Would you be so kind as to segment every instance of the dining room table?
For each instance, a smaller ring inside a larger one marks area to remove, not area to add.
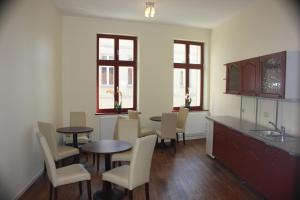
[[[78,148],[78,134],[84,133],[87,134],[91,134],[89,133],[93,132],[93,128],[84,126],[77,127],[73,127],[72,126],[68,127],[64,127],[58,128],[57,127],[56,132],[67,135],[72,135],[73,137],[73,147]]]
[[[82,146],[82,151],[94,154],[96,154],[98,158],[97,161],[97,168],[99,171],[99,157],[100,155],[104,155],[105,159],[105,171],[107,171],[111,169],[111,158],[112,154],[124,152],[129,150],[133,147],[132,146],[129,142],[118,140],[113,140],[104,139],[97,141],[86,144]],[[95,200],[112,200],[121,199],[125,196],[124,192],[116,188],[112,189],[111,184],[110,182],[104,181],[103,182],[103,186],[102,190],[100,190],[94,193],[93,198]]]

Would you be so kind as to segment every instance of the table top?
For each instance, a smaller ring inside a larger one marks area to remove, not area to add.
[[[129,142],[118,140],[100,140],[98,141],[86,144],[82,147],[82,150],[88,152],[102,154],[110,154],[123,152],[131,149],[132,147],[132,146]]]
[[[93,131],[93,128],[89,127],[64,127],[56,129],[57,132],[65,134],[74,134],[85,133],[89,133]]]
[[[149,118],[151,119],[149,120],[154,121],[161,122],[162,118],[161,116],[154,116]]]

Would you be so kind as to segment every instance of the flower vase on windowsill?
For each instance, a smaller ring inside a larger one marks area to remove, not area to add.
[[[192,100],[190,96],[189,92],[188,92],[185,97],[185,108],[186,108],[190,109],[190,105],[192,101]]]
[[[118,103],[119,102],[115,102],[115,110],[117,113],[121,113],[122,107],[122,102]]]

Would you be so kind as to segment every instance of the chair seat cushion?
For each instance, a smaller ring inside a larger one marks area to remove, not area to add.
[[[72,156],[80,154],[79,153],[79,149],[73,147],[67,146],[60,145],[62,146],[58,146],[57,149],[57,158],[54,160],[56,161]]]
[[[176,133],[184,133],[185,132],[184,129],[180,128],[176,128]]]
[[[120,153],[113,154],[111,160],[114,161],[130,161],[132,156],[132,150],[128,150],[130,151],[127,151]]]
[[[89,140],[88,136],[84,135],[78,135],[77,140],[78,144],[85,144],[90,142],[90,138]],[[71,136],[67,136],[65,139],[65,143],[68,144],[73,144],[73,137]]]
[[[143,127],[142,126],[140,133],[140,135],[138,136],[142,137],[155,134],[155,131],[151,129]]]
[[[57,186],[73,183],[83,181],[90,180],[91,178],[91,177],[88,171],[80,164],[75,164],[60,168],[59,168],[56,170],[57,174]]]
[[[113,168],[113,169],[103,173],[102,176],[102,180],[110,182],[128,189],[129,185],[129,165],[123,165],[123,166],[115,168]]]

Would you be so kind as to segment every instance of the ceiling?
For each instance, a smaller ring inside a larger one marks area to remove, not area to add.
[[[182,25],[207,28],[213,28],[242,11],[255,2],[257,0],[155,0],[156,15],[152,19],[144,17],[145,0],[54,0],[57,7],[62,11],[64,15],[83,16],[106,18],[141,21],[156,23],[178,24]]]

